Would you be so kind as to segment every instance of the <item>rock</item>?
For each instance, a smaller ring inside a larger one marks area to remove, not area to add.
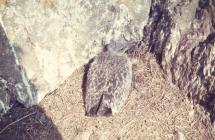
[[[196,103],[201,105],[205,107],[205,109],[211,113],[211,119],[214,120],[215,116],[214,103],[212,102],[215,97],[215,28],[214,24],[215,14],[215,8],[214,1],[209,0],[189,1],[169,1],[161,0],[157,1],[153,0],[152,3],[150,13],[150,17],[147,25],[145,26],[143,40],[150,51],[155,54],[157,60],[166,74],[168,79],[174,83],[180,87],[178,88],[185,90],[185,93]]]
[[[28,107],[29,106],[35,103],[34,101],[36,100],[35,95],[35,91],[34,93],[33,88],[28,81],[26,76],[22,68],[19,64],[16,57],[16,54],[14,53],[15,47],[10,45],[2,26],[0,24],[0,114],[5,113],[16,102],[14,101],[18,101]]]
[[[17,56],[17,60],[26,76],[28,81],[35,89],[37,95],[36,102],[41,101],[45,95],[55,89],[79,67],[86,63],[100,51],[101,42],[104,41],[107,45],[112,40],[116,40],[122,37],[122,35],[128,40],[138,41],[142,35],[142,29],[147,22],[151,2],[138,0],[133,1],[119,0],[121,1],[109,0],[110,1],[101,0],[85,2],[81,0],[65,0],[61,1],[53,0],[34,0],[30,1],[18,0],[8,0],[0,3],[0,16],[2,19],[2,23],[8,39],[11,46],[15,46],[14,52]],[[23,97],[25,101],[23,103],[30,103],[29,99]]]
[[[12,99],[13,95],[13,91],[11,94],[10,89],[12,88],[8,87],[11,85],[8,85],[7,81],[2,78],[0,78],[0,114],[3,114],[7,112],[10,108],[12,103],[10,102],[13,102],[13,97]]]

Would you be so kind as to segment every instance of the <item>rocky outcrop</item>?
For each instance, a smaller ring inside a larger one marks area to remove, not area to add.
[[[158,61],[166,74],[168,79],[177,85],[181,89],[183,89],[190,98],[196,103],[204,106],[206,110],[210,112],[212,121],[215,119],[215,72],[215,13],[215,4],[213,0],[185,1],[182,0],[173,2],[164,0],[157,1],[155,0],[152,3],[150,13],[150,17],[147,25],[145,26],[143,40],[150,51],[150,52],[154,53]]]

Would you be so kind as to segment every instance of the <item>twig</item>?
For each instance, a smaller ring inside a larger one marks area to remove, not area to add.
[[[25,116],[24,116],[17,120],[9,124],[0,131],[0,134],[4,132],[8,127],[24,119],[32,115],[36,114],[36,112],[34,112],[29,114]]]

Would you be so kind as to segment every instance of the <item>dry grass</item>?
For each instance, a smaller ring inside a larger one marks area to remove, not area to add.
[[[84,67],[81,68],[74,72],[60,87],[60,88],[45,97],[40,104],[40,106],[36,106],[29,109],[23,108],[15,108],[12,110],[2,118],[0,118],[0,139],[3,140],[13,139],[20,140],[75,140],[111,140],[116,139],[143,140],[182,140],[186,139],[191,140],[211,140],[215,138],[214,127],[210,124],[209,117],[204,112],[202,108],[198,106],[194,106],[184,97],[183,92],[173,85],[165,80],[159,66],[152,55],[144,51],[129,50],[127,53],[132,60],[136,60],[133,67],[133,83],[130,95],[126,103],[121,112],[111,117],[98,117],[94,118],[85,116],[84,106],[82,96],[82,80],[84,73]]]
[[[73,73],[58,90],[47,96],[40,104],[45,111],[45,112],[52,120],[57,127],[63,139],[68,140],[80,139],[87,140],[89,139],[94,140],[99,139],[103,140],[108,139],[112,140],[113,139],[140,139],[153,140],[160,139],[164,140],[173,139],[179,139],[184,136],[188,139],[210,140],[214,138],[212,126],[210,125],[208,117],[200,114],[203,112],[200,107],[195,107],[183,96],[182,91],[180,91],[173,85],[169,83],[164,79],[160,69],[155,60],[148,52],[141,56],[141,61],[136,61],[133,68],[134,77],[133,78],[133,86],[128,100],[121,112],[112,117],[95,117],[97,118],[86,117],[85,114],[82,96],[82,88],[81,88],[84,71],[83,67]],[[131,57],[134,52],[130,51],[129,56]]]

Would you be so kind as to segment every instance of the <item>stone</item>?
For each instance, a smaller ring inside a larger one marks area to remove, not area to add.
[[[20,66],[17,59],[16,54],[14,51],[16,49],[15,46],[11,46],[2,26],[0,24],[0,114],[6,113],[6,111],[10,109],[15,102],[15,101],[19,101],[19,102],[24,104],[26,107],[30,106],[34,104],[36,100],[35,93],[33,90],[33,88],[28,81],[24,71],[23,72],[22,66]]]

